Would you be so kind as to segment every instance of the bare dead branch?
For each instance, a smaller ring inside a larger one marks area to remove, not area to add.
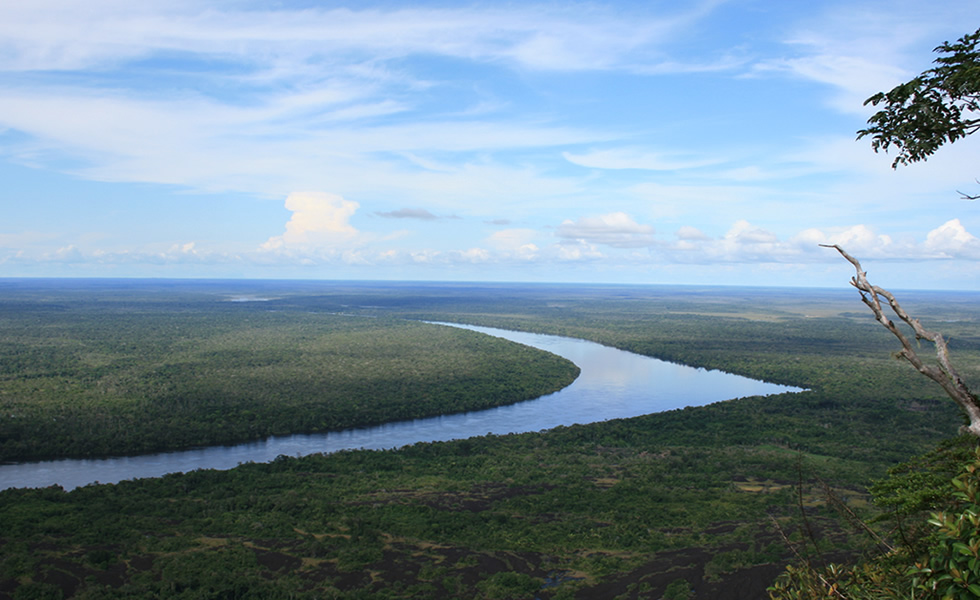
[[[967,194],[958,190],[957,191],[960,195],[963,200],[975,201],[980,199],[980,194],[974,195]],[[980,180],[976,180],[978,184],[980,184]]]
[[[858,260],[850,255],[838,245],[820,245],[823,247],[834,248],[856,268],[856,274],[849,282],[859,291],[862,300],[872,311],[876,320],[896,337],[902,345],[902,350],[898,352],[897,356],[906,360],[918,371],[939,384],[966,414],[970,424],[965,428],[974,435],[980,437],[980,400],[969,389],[951,363],[946,342],[941,334],[926,330],[917,319],[913,318],[904,311],[892,293],[882,288],[870,284]],[[908,338],[888,317],[882,307],[881,297],[886,300],[893,313],[913,330],[915,339],[932,342],[936,349],[937,365],[928,365],[918,356],[912,343]]]

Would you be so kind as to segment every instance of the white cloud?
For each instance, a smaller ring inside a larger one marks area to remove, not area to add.
[[[443,256],[440,251],[429,249],[425,249],[423,250],[410,251],[408,254],[410,257],[412,262],[425,264],[428,263],[443,262]]]
[[[813,15],[784,40],[789,57],[765,59],[755,66],[757,72],[780,72],[826,85],[831,90],[830,105],[840,112],[865,116],[874,109],[863,106],[863,101],[876,92],[888,90],[915,75],[932,60],[928,52],[953,31],[956,38],[966,32],[967,27],[953,24],[973,21],[975,8],[966,3],[933,4],[917,6],[913,3],[896,11],[873,5],[844,5],[834,6],[822,14]]]
[[[890,89],[906,75],[905,71],[895,66],[857,56],[818,53],[810,56],[770,62],[757,68],[761,71],[771,70],[787,72],[797,77],[825,84],[834,89],[836,93],[832,98],[831,105],[841,112],[862,115],[869,114],[869,109],[863,106],[863,101],[873,94],[884,89]]]
[[[505,250],[512,250],[530,243],[537,236],[537,232],[533,229],[521,228],[512,228],[495,232],[488,237],[488,242],[498,248]]]
[[[612,239],[616,243],[594,242],[611,234],[596,224],[620,224],[614,231],[641,229],[646,234],[649,230],[621,217],[595,218],[567,224],[580,226],[580,232],[593,234],[593,239],[565,238],[543,249],[532,241],[543,233],[532,229],[509,229],[487,239],[490,248],[467,246],[435,248],[395,249],[384,246],[388,241],[359,234],[347,221],[356,207],[336,195],[308,193],[290,195],[293,215],[286,232],[258,248],[239,253],[219,251],[199,242],[181,242],[121,250],[101,249],[68,244],[48,251],[0,253],[0,261],[9,272],[26,272],[43,265],[67,270],[100,268],[132,273],[172,273],[175,268],[197,269],[199,273],[212,273],[223,264],[238,268],[260,268],[300,276],[328,269],[354,278],[384,267],[395,276],[410,273],[409,268],[424,267],[429,277],[464,272],[475,265],[485,265],[487,273],[497,269],[531,269],[541,273],[558,273],[563,268],[588,268],[596,278],[618,272],[647,273],[677,265],[710,271],[731,270],[726,282],[736,283],[735,274],[741,270],[756,273],[821,273],[830,286],[836,281],[841,261],[837,253],[817,245],[838,243],[880,275],[899,268],[903,276],[924,269],[929,273],[960,268],[967,274],[980,261],[980,242],[957,218],[942,224],[918,240],[903,237],[900,242],[863,224],[846,227],[804,230],[783,236],[745,220],[734,222],[722,236],[712,237],[689,225],[677,230],[674,242],[662,241],[644,246],[623,244],[621,238]],[[798,279],[802,285],[815,285],[817,279]]]
[[[533,260],[539,256],[540,248],[532,241],[538,234],[535,230],[514,228],[494,232],[486,240],[505,256],[514,257],[524,260]]]
[[[587,243],[583,240],[566,240],[556,245],[556,250],[558,259],[564,261],[574,261],[597,260],[605,257],[605,255],[597,249],[595,245]]]
[[[438,164],[422,154],[493,152],[609,141],[619,134],[554,125],[528,113],[500,121],[494,113],[511,104],[504,89],[467,96],[454,104],[431,101],[443,89],[458,89],[459,81],[433,70],[415,71],[405,59],[444,56],[496,69],[503,66],[568,71],[587,69],[631,70],[650,63],[650,55],[712,10],[714,2],[704,2],[676,11],[644,11],[637,16],[606,6],[553,6],[379,9],[367,8],[246,10],[229,3],[97,0],[81,4],[65,0],[0,3],[0,70],[30,72],[30,79],[10,78],[0,87],[0,126],[27,135],[5,149],[21,162],[53,164],[69,157],[72,174],[103,181],[133,181],[175,184],[206,191],[238,191],[277,197],[295,189],[330,189],[346,195],[384,183],[405,190],[485,188],[480,169],[464,169],[456,158],[442,173],[421,174],[397,168],[383,154],[417,155],[419,164]],[[497,185],[513,181],[515,189],[568,186],[557,176],[541,177],[536,169],[498,164],[487,179]],[[474,107],[498,107],[489,114],[473,115]]]
[[[70,245],[61,247],[52,252],[44,254],[44,260],[49,260],[54,262],[73,263],[79,263],[84,262],[86,258],[81,250],[74,245]]]
[[[822,230],[814,228],[804,230],[791,238],[790,243],[795,244],[804,252],[816,252],[821,244],[826,245],[839,245],[853,255],[860,255],[868,257],[885,257],[898,249],[890,236],[877,234],[870,228],[864,225],[857,225],[851,227]]]
[[[577,261],[598,272],[608,265],[658,263],[804,265],[835,260],[815,244],[838,242],[864,257],[947,262],[976,256],[976,210],[957,199],[956,188],[975,193],[976,140],[961,141],[926,163],[896,172],[852,133],[864,123],[863,98],[930,65],[932,48],[976,13],[966,0],[936,5],[824,2],[772,12],[761,21],[753,8],[720,0],[681,4],[403,5],[364,3],[337,8],[279,3],[273,8],[225,0],[31,0],[0,5],[0,159],[43,180],[53,170],[101,183],[76,185],[55,175],[36,194],[27,183],[10,182],[0,241],[5,264],[84,259],[95,265],[191,265],[235,264],[227,273],[276,273],[281,266],[357,266],[366,278],[410,275],[412,263],[431,267],[426,273],[452,272],[506,277],[506,265],[538,265],[543,270]],[[462,217],[450,227],[427,227],[428,239],[381,217],[355,220],[353,215],[428,220]],[[234,227],[208,227],[217,209],[239,199]],[[110,182],[148,183],[146,199],[131,201]],[[153,245],[131,235],[150,219],[160,219]],[[73,219],[59,202],[85,207],[91,219]],[[215,193],[187,203],[187,191]],[[334,194],[291,194],[295,190],[330,190]],[[504,230],[483,239],[491,223]],[[283,197],[292,217],[280,216]]]
[[[704,241],[710,239],[709,237],[697,228],[690,226],[682,226],[676,233],[677,237],[682,240],[693,241]]]
[[[487,262],[491,257],[490,253],[485,249],[479,248],[471,248],[460,252],[460,257],[464,262],[477,263]]]
[[[926,251],[942,258],[958,258],[974,260],[980,259],[980,240],[965,230],[959,219],[953,219],[928,233],[924,245]]]
[[[827,263],[839,260],[838,254],[820,246],[837,244],[859,259],[879,259],[893,261],[916,262],[940,260],[957,260],[974,261],[980,259],[980,240],[968,232],[958,219],[953,219],[928,233],[924,241],[917,242],[913,239],[895,240],[893,236],[876,232],[866,225],[822,229],[808,228],[786,238],[743,220],[736,222],[721,238],[708,238],[692,228],[684,228],[684,234],[678,233],[678,242],[659,248],[668,260],[685,263],[747,263],[810,264],[817,262]]]
[[[333,247],[348,243],[357,237],[358,231],[348,222],[359,207],[358,202],[349,201],[337,195],[319,192],[294,192],[285,199],[285,207],[293,213],[285,228],[283,235],[272,237],[260,246],[264,250],[275,250],[316,247]]]
[[[298,65],[310,60],[327,61],[339,55],[398,57],[417,53],[463,57],[473,60],[515,62],[529,69],[572,70],[624,67],[643,62],[637,59],[707,12],[703,6],[682,14],[638,19],[596,6],[543,9],[535,6],[498,8],[409,8],[385,11],[374,9],[237,10],[219,5],[203,10],[194,2],[93,2],[82,5],[68,1],[0,4],[0,40],[4,40],[4,69],[74,69],[138,57],[150,52],[197,52],[225,58],[249,53],[273,64],[278,56]]]
[[[669,171],[696,168],[719,163],[719,159],[673,156],[666,153],[656,153],[634,148],[618,148],[620,149],[598,150],[583,154],[562,153],[563,157],[570,162],[584,167],[604,169],[635,169],[661,171]]]
[[[655,231],[652,226],[640,224],[634,221],[632,217],[622,212],[615,212],[603,215],[591,217],[583,217],[577,221],[567,220],[563,221],[556,232],[557,237],[572,240],[580,240],[592,244],[606,245],[621,248],[635,248],[649,246],[655,243],[654,235]]]
[[[526,261],[531,261],[538,258],[540,249],[537,245],[530,243],[518,247],[514,253],[514,256]]]
[[[777,235],[760,228],[752,226],[748,221],[740,220],[734,224],[730,230],[725,234],[725,240],[741,245],[752,244],[771,244],[778,241]]]
[[[173,244],[166,254],[166,255],[189,256],[197,256],[199,253],[195,242],[189,242],[182,244]]]
[[[298,187],[313,189],[327,187],[344,194],[389,188],[405,193],[446,193],[447,201],[459,200],[462,189],[471,194],[495,188],[511,193],[567,193],[574,185],[565,178],[541,175],[536,168],[488,162],[460,162],[458,157],[469,153],[515,151],[593,141],[610,135],[580,129],[514,120],[503,122],[449,119],[436,115],[423,122],[334,123],[314,127],[308,114],[290,112],[288,95],[278,92],[262,98],[249,107],[228,105],[218,100],[193,96],[150,100],[116,92],[98,92],[56,88],[27,91],[0,86],[0,124],[29,136],[6,145],[5,154],[25,163],[40,164],[69,156],[72,173],[93,180],[174,184],[207,191],[235,191],[273,196],[283,195]],[[420,170],[415,162],[401,165],[394,157],[421,151],[457,156],[454,165],[440,171]]]

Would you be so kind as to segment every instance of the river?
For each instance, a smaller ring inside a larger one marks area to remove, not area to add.
[[[232,446],[218,446],[174,452],[102,459],[73,459],[0,465],[0,488],[61,486],[67,490],[96,482],[107,483],[205,468],[225,470],[246,462],[268,462],[280,455],[297,456],[351,449],[390,449],[425,441],[439,441],[493,434],[520,433],[576,424],[636,416],[741,397],[801,391],[795,388],[762,382],[718,371],[709,371],[661,361],[579,339],[471,326],[459,326],[545,350],[571,360],[581,368],[580,376],[569,386],[552,394],[517,404],[480,411],[390,423],[379,426],[318,434],[281,436]]]

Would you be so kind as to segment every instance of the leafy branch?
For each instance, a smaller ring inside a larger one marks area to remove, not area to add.
[[[980,130],[980,69],[980,28],[975,32],[964,36],[954,43],[946,42],[933,50],[943,55],[934,61],[937,66],[887,92],[880,92],[867,99],[864,104],[884,107],[868,119],[869,127],[858,131],[858,139],[870,136],[873,150],[879,152],[894,147],[900,151],[892,163],[892,168],[924,160],[938,150],[942,145],[956,141]]]

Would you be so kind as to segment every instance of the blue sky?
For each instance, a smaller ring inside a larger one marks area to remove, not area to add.
[[[854,135],[872,112],[862,101],[930,67],[934,47],[980,27],[975,1],[812,1],[736,0],[569,3],[279,2],[155,0],[36,0],[0,3],[0,276],[191,277],[521,281],[846,286],[852,267],[818,243],[839,243],[862,261],[873,283],[893,288],[980,289],[980,204],[962,199],[957,190],[977,193],[979,140],[969,138],[941,150],[929,162],[892,170],[890,156],[876,154]]]

